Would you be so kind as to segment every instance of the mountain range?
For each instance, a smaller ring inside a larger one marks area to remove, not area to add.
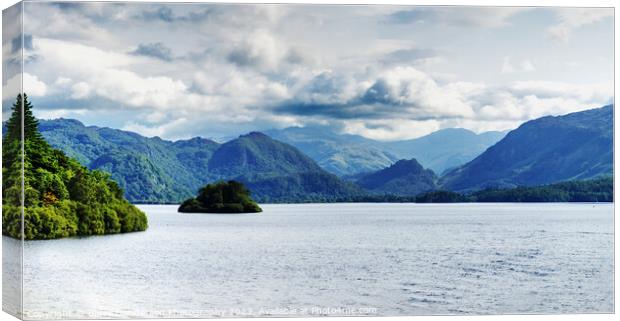
[[[378,141],[355,135],[337,133],[331,128],[327,126],[310,126],[306,127],[293,127],[277,130],[269,130],[265,132],[269,136],[292,145],[315,160],[321,167],[339,176],[354,176],[361,173],[368,173],[388,167],[398,160],[415,158],[421,165],[440,174],[447,170],[466,163],[473,159],[504,136],[505,132],[492,131],[478,134],[464,128],[452,128],[442,129],[425,136],[414,139],[394,141]]]
[[[39,128],[44,137],[51,145],[64,151],[91,169],[99,169],[110,173],[124,190],[128,199],[133,202],[144,203],[176,203],[195,194],[199,188],[209,182],[225,179],[234,179],[244,183],[252,190],[254,199],[264,202],[322,201],[362,194],[363,190],[354,184],[342,180],[318,166],[313,160],[290,145],[272,139],[264,134],[255,132],[244,135],[223,144],[208,139],[196,137],[188,140],[168,141],[157,137],[147,138],[132,132],[93,126],[85,126],[77,120],[66,119],[40,120]]]
[[[40,120],[39,129],[48,142],[91,169],[105,170],[124,189],[127,199],[135,203],[176,203],[195,194],[198,188],[216,180],[234,179],[246,183],[258,202],[306,202],[344,200],[366,195],[395,195],[410,196],[429,191],[442,189],[467,193],[481,189],[539,185],[571,180],[580,180],[611,175],[613,171],[613,105],[555,117],[545,117],[527,122],[507,134],[496,132],[478,134],[462,129],[445,129],[414,140],[394,142],[381,142],[354,135],[339,134],[321,127],[293,128],[248,133],[221,144],[212,140],[198,137],[186,140],[168,141],[157,137],[149,138],[128,131],[84,125],[80,121],[68,119]],[[437,175],[432,166],[446,169],[443,175]]]

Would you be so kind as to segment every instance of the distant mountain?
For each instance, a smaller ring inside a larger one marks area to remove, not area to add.
[[[504,136],[505,132],[488,132],[477,134],[471,131],[459,128],[451,129],[444,129],[419,138],[408,140],[384,142],[365,138],[361,136],[336,133],[332,128],[325,126],[310,126],[308,127],[292,127],[279,130],[270,130],[266,132],[269,136],[290,144],[296,147],[316,161],[320,166],[328,171],[340,176],[354,176],[358,174],[371,172],[388,167],[399,159],[408,159],[415,158],[424,166],[438,173],[463,164],[473,159]]]
[[[466,129],[460,128],[449,128],[437,131],[425,136],[410,140],[389,142],[385,143],[385,149],[401,158],[406,159],[415,158],[424,166],[431,169],[440,175],[446,170],[462,165],[473,159],[505,136],[505,132],[491,131],[478,134]]]
[[[529,121],[509,133],[503,139],[470,162],[446,174],[441,180],[442,188],[458,191],[476,190],[489,187],[533,186],[569,180],[584,180],[613,174],[613,105],[555,117],[549,116]]]
[[[389,167],[361,177],[357,180],[357,184],[366,189],[374,193],[387,194],[403,196],[413,196],[436,189],[436,182],[437,178],[434,172],[428,169],[424,169],[414,158],[410,160],[400,160]]]
[[[330,200],[364,194],[363,190],[351,183],[343,181],[333,174],[326,172],[311,159],[292,146],[273,139],[263,133],[253,132],[221,145],[213,155],[209,163],[210,172],[217,176],[240,181],[247,185],[252,192],[252,196],[259,201],[297,202]]]
[[[345,176],[357,174],[363,172],[369,172],[378,170],[389,166],[399,159],[387,151],[381,149],[381,143],[376,141],[370,140],[359,136],[335,133],[331,128],[322,126],[311,126],[309,127],[292,127],[279,130],[270,130],[266,132],[269,136],[294,146],[316,161],[323,169],[340,176]]]
[[[238,179],[248,186],[257,200],[274,202],[315,201],[349,197],[363,192],[360,188],[325,171],[310,158],[293,147],[256,132],[241,136],[221,145],[208,139],[196,138],[172,142],[155,137],[148,138],[132,132],[93,126],[85,126],[76,119],[40,120],[40,130],[51,145],[64,151],[91,169],[99,169],[112,173],[112,177],[125,191],[126,196],[131,202],[177,203],[195,194],[198,188],[208,183],[223,179]]]

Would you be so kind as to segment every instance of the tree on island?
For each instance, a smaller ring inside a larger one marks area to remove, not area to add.
[[[105,172],[88,170],[77,161],[66,156],[62,151],[54,149],[48,144],[38,130],[38,122],[32,112],[32,106],[26,94],[19,94],[12,110],[12,114],[7,123],[7,131],[3,138],[3,154],[2,167],[3,175],[2,234],[16,238],[33,239],[49,239],[73,236],[81,236],[143,231],[148,227],[146,215],[123,198],[123,190]],[[23,236],[22,233],[22,209],[23,213]]]
[[[197,197],[188,199],[183,202],[179,208],[179,212],[198,213],[257,213],[262,211],[258,204],[250,198],[250,192],[242,183],[232,180],[227,182],[218,182],[214,184],[209,184],[199,190]]]

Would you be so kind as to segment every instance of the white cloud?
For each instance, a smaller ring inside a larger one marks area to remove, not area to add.
[[[71,79],[64,77],[60,76],[62,77],[58,77],[54,83],[55,86],[64,86],[68,85],[73,82],[72,81]]]
[[[35,110],[36,117],[42,119],[50,119],[65,118],[81,116],[88,114],[90,111],[86,109],[62,109],[44,110],[38,109],[40,110]]]
[[[165,120],[167,119],[168,115],[165,113],[159,111],[155,111],[153,112],[149,112],[145,117],[146,121],[150,123],[160,123]]]
[[[519,81],[513,83],[509,88],[510,91],[521,96],[530,95],[534,95],[543,98],[552,98],[561,97],[573,99],[588,104],[593,104],[607,101],[613,96],[613,84],[606,83],[592,84],[574,84],[557,82],[543,81]]]
[[[256,30],[249,35],[229,53],[228,58],[230,61],[241,66],[255,67],[267,71],[274,70],[278,67],[278,63],[282,60],[286,51],[285,50],[283,45],[275,39],[271,33],[266,30]]]
[[[516,63],[517,64],[513,63],[512,58],[506,55],[503,60],[502,68],[501,69],[501,73],[505,74],[519,72],[528,72],[535,71],[536,69],[533,63],[528,59],[526,59]]]
[[[508,19],[517,14],[530,9],[526,8],[507,7],[460,7],[456,8],[445,8],[446,14],[452,17],[446,19],[453,19],[457,24],[478,26],[483,27],[501,27],[509,24]]]
[[[571,34],[573,30],[585,25],[597,22],[608,17],[613,17],[613,8],[556,8],[556,13],[559,23],[550,27],[546,30],[547,36],[557,41],[565,43],[569,41]]]
[[[51,3],[27,3],[24,7],[24,19],[29,22],[24,24],[24,33],[29,34],[35,33],[40,37],[57,37],[79,39],[87,44],[98,45],[108,44],[114,42],[114,35],[110,31],[94,22],[85,11],[77,10],[64,10],[56,4]],[[104,6],[101,4],[90,3],[81,5],[82,9],[106,7],[115,10],[123,10],[114,6]]]
[[[178,118],[166,123],[161,125],[155,126],[145,126],[132,121],[128,122],[123,126],[123,130],[135,132],[140,134],[144,136],[151,137],[157,136],[161,137],[172,129],[180,127],[186,124],[189,121],[185,118]],[[181,138],[180,136],[176,138]]]
[[[51,81],[53,94],[65,95],[73,99],[104,99],[123,107],[151,110],[152,116],[146,118],[147,123],[161,123],[170,112],[177,111],[183,115],[213,115],[210,120],[220,119],[220,121],[237,123],[250,122],[268,111],[260,107],[289,98],[289,87],[264,75],[259,71],[252,68],[248,69],[231,64],[223,64],[216,59],[206,61],[202,68],[195,71],[190,81],[175,78],[167,73],[157,74],[158,66],[151,62],[148,71],[154,74],[147,76],[140,72],[132,70],[136,66],[141,66],[146,58],[101,49],[65,41],[36,38],[35,49],[45,60],[45,68],[37,68],[36,64],[29,67],[33,70],[43,70],[42,76],[56,80]],[[146,126],[139,121],[125,125],[147,135],[163,135],[168,131],[174,130],[175,126]],[[275,65],[274,61],[267,63]]]
[[[350,134],[360,135],[368,138],[385,141],[396,140],[400,140],[423,136],[432,132],[439,130],[442,122],[438,120],[420,120],[399,119],[395,120],[383,120],[361,121],[351,121],[344,124],[343,132]]]
[[[379,75],[377,81],[365,94],[372,93],[373,87],[379,85],[378,89],[379,99],[395,105],[406,105],[406,109],[410,116],[424,118],[432,114],[434,118],[453,117],[469,117],[473,116],[473,110],[464,102],[462,92],[457,87],[443,87],[437,84],[434,79],[425,73],[418,70],[412,67],[398,67],[386,71]]]
[[[346,82],[357,83],[351,78],[330,74],[329,78],[321,77],[303,88],[302,93],[295,96],[299,101],[284,111],[302,118],[314,119],[318,117],[344,127],[346,132],[383,140],[415,138],[441,128],[452,127],[463,127],[478,131],[511,129],[528,120],[548,115],[558,115],[602,106],[610,102],[613,92],[612,86],[608,84],[578,85],[554,82],[528,81],[513,82],[507,85],[489,85],[482,83],[463,82],[455,81],[440,85],[429,75],[411,67],[398,67],[358,79],[357,85],[363,84],[363,90],[350,90]],[[307,88],[321,88],[318,95]]]
[[[45,64],[49,64],[47,72],[55,75],[59,74],[64,75],[62,80],[58,84],[62,86],[68,84],[72,78],[82,80],[71,86],[71,97],[75,99],[86,98],[93,94],[132,107],[148,107],[160,109],[174,108],[178,104],[192,108],[201,107],[209,103],[209,98],[190,93],[183,81],[164,76],[142,76],[135,72],[127,69],[132,65],[141,63],[141,57],[134,57],[127,54],[101,50],[93,47],[62,41],[38,38],[34,41],[37,52],[45,58]],[[35,65],[31,70],[37,70]]]
[[[522,71],[526,71],[527,72],[531,71],[535,71],[536,69],[533,63],[529,60],[525,60],[521,62],[520,67]]]
[[[44,96],[47,92],[48,87],[45,83],[40,80],[37,76],[29,73],[25,73],[21,74],[17,74],[8,80],[6,84],[3,87],[3,92],[15,91],[8,88],[14,89],[15,88],[22,88],[22,79],[23,81],[23,89],[29,96],[33,97],[40,96]],[[3,97],[3,99],[13,98],[15,97]]]
[[[523,23],[542,24],[539,15],[514,17],[530,8],[455,8],[351,7],[309,8],[305,6],[215,6],[199,4],[178,6],[154,4],[115,6],[101,4],[73,6],[67,10],[47,9],[47,4],[31,4],[30,17],[39,21],[32,28],[35,60],[26,67],[32,89],[55,105],[102,109],[109,106],[129,116],[109,123],[150,136],[181,137],[190,133],[207,135],[211,132],[241,134],[244,130],[313,123],[334,124],[351,132],[379,139],[412,138],[443,127],[464,127],[476,130],[505,129],[541,115],[569,112],[602,105],[613,96],[609,85],[573,85],[554,82],[531,82],[499,83],[508,76],[498,77],[498,61],[502,63],[500,72],[522,79],[530,79],[540,73],[529,73],[550,60],[540,48],[532,49],[533,43],[523,40],[523,52],[495,50],[495,40],[503,50],[513,48],[497,38],[509,39]],[[574,28],[600,20],[605,15],[584,13],[579,17],[569,9],[565,14],[560,10],[558,23],[567,38]],[[139,43],[159,43],[172,50],[167,62],[129,54]],[[582,61],[587,65],[593,62],[576,54],[565,61]],[[410,25],[384,23],[387,15],[392,17]],[[549,73],[551,79],[564,79],[563,71]],[[502,28],[512,23],[520,25],[514,28]],[[591,80],[601,75],[594,70]],[[489,39],[483,46],[478,39]],[[344,12],[351,18],[342,19]],[[503,57],[508,52],[515,56]]]
[[[611,96],[611,88],[599,85],[593,86],[570,85],[553,82],[516,82],[504,87],[463,81],[437,81],[430,74],[410,66],[399,66],[388,68],[333,68],[321,70],[303,69],[280,69],[275,79],[269,76],[273,68],[277,68],[282,57],[274,48],[279,47],[272,43],[258,45],[249,51],[259,68],[247,68],[236,63],[223,63],[215,57],[202,61],[202,68],[194,71],[189,81],[159,74],[145,75],[130,69],[143,63],[143,58],[58,40],[36,39],[35,46],[39,54],[54,63],[47,73],[54,74],[53,89],[65,88],[73,99],[100,97],[128,107],[151,111],[149,116],[127,122],[123,128],[149,136],[177,137],[187,125],[188,119],[208,117],[208,121],[232,124],[248,124],[259,121],[271,124],[302,124],[309,121],[325,120],[340,123],[347,131],[379,139],[413,138],[450,125],[489,129],[493,120],[501,127],[544,115],[578,110],[604,104]],[[504,61],[503,72],[523,72],[535,70],[533,63],[527,58],[514,63],[509,56]],[[31,86],[38,89],[35,94],[45,93],[46,86],[36,75],[30,75]],[[271,106],[278,106],[293,101],[291,109],[272,110]],[[258,39],[269,39],[260,31]],[[175,120],[167,121],[173,111]],[[67,51],[69,55],[60,55],[59,51]],[[76,64],[84,67],[75,69]]]
[[[71,98],[76,99],[82,99],[86,98],[90,95],[91,91],[91,87],[86,83],[84,82],[80,82],[78,83],[73,85],[71,89],[72,90],[71,97]]]
[[[576,85],[554,82],[522,81],[513,83],[507,86],[491,87],[473,97],[472,101],[476,102],[474,108],[477,114],[476,119],[487,121],[512,121],[516,123],[548,115],[558,115],[602,106],[610,102],[613,92],[612,88],[608,85]]]

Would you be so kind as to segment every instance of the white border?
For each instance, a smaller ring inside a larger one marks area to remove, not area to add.
[[[423,0],[389,0],[385,1],[373,0],[291,0],[272,0],[262,1],[258,0],[226,1],[221,0],[199,1],[167,0],[162,2],[186,2],[237,3],[272,3],[295,4],[382,4],[405,5],[466,5],[489,6],[555,6],[578,7],[615,7],[617,2],[610,0],[547,0],[543,2],[534,0],[504,0],[500,1],[494,0]],[[582,315],[560,314],[562,315],[502,315],[480,316],[413,316],[391,317],[374,317],[370,319],[366,317],[330,317],[323,320],[334,321],[375,321],[430,320],[436,321],[453,320],[493,320],[498,319],[508,321],[556,320],[579,321],[586,319],[594,321],[605,320],[615,320],[616,316],[612,314]],[[617,47],[618,25],[614,23],[614,54],[616,59],[618,51]],[[614,157],[614,182],[617,182],[619,163],[618,157]],[[17,318],[0,311],[0,320],[17,320]],[[3,10],[18,2],[2,0],[1,9]],[[614,130],[614,150],[619,151],[619,147],[617,131]],[[615,277],[615,288],[614,300],[618,299],[618,278]],[[305,321],[316,320],[316,318],[295,318],[290,320],[295,320]],[[128,0],[122,2],[158,2],[143,0]],[[251,318],[251,320],[261,321],[266,320],[275,320],[268,318]],[[614,129],[618,128],[618,117],[614,117]],[[170,320],[215,320],[213,319],[166,319]],[[618,231],[619,220],[615,220],[614,231]],[[618,73],[618,65],[614,64],[614,75]],[[617,88],[614,80],[614,98],[617,94]],[[616,263],[614,275],[618,276],[618,266]],[[222,319],[224,320],[241,321],[239,320],[249,321],[245,319]],[[615,257],[618,257],[618,248],[615,246]],[[95,0],[80,0],[84,2],[98,2]],[[614,199],[619,200],[615,189]],[[614,239],[616,242],[618,233],[614,233]],[[615,208],[615,215],[619,210]],[[0,274],[2,268],[0,264]]]

